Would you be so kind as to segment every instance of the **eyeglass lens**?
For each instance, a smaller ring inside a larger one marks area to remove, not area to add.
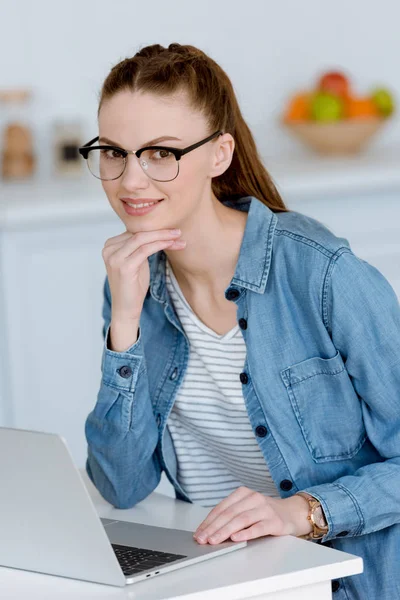
[[[151,178],[160,181],[168,181],[174,179],[178,173],[179,166],[174,154],[166,150],[160,149],[150,149],[144,151],[138,160],[144,172]],[[92,148],[88,154],[88,166],[92,174],[96,177],[103,180],[111,180],[116,179],[121,176],[124,171],[127,159],[119,152],[113,149],[100,149]]]

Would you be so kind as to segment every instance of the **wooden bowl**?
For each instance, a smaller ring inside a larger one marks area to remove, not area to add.
[[[339,121],[326,123],[316,122],[282,122],[291,133],[310,148],[320,154],[331,155],[355,154],[361,151],[384,124],[388,120],[381,117],[367,117],[369,118],[350,119],[346,119]]]

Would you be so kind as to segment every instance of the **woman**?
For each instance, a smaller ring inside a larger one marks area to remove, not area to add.
[[[242,116],[229,77],[211,58],[192,46],[171,44],[167,49],[155,44],[114,66],[103,85],[98,114],[100,136],[80,149],[94,175],[100,179],[110,203],[127,230],[106,242],[103,253],[108,276],[104,287],[104,348],[101,386],[96,405],[87,420],[88,473],[101,494],[117,508],[132,507],[157,487],[163,469],[181,499],[213,508],[195,533],[198,543],[219,543],[226,539],[247,540],[267,535],[300,535],[364,558],[364,573],[332,584],[337,598],[367,600],[400,598],[400,578],[396,560],[400,555],[400,308],[393,289],[377,270],[354,255],[347,241],[337,237],[317,221],[287,210],[259,158],[252,135]]]

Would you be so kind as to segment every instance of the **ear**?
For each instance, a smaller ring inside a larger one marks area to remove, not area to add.
[[[213,155],[212,156],[212,163],[209,176],[214,177],[221,175],[227,170],[231,163],[235,146],[235,142],[234,139],[230,133],[225,133],[217,138]]]

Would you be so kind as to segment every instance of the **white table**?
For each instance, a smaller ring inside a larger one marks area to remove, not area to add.
[[[107,599],[174,600],[230,600],[254,598],[258,600],[327,600],[332,598],[331,580],[362,572],[362,559],[358,557],[289,536],[277,538],[270,537],[250,542],[246,548],[145,581],[119,588],[0,567],[0,600],[98,600]],[[193,531],[210,510],[155,493],[130,510],[116,510],[102,498],[84,473],[85,482],[101,517],[112,518]]]

